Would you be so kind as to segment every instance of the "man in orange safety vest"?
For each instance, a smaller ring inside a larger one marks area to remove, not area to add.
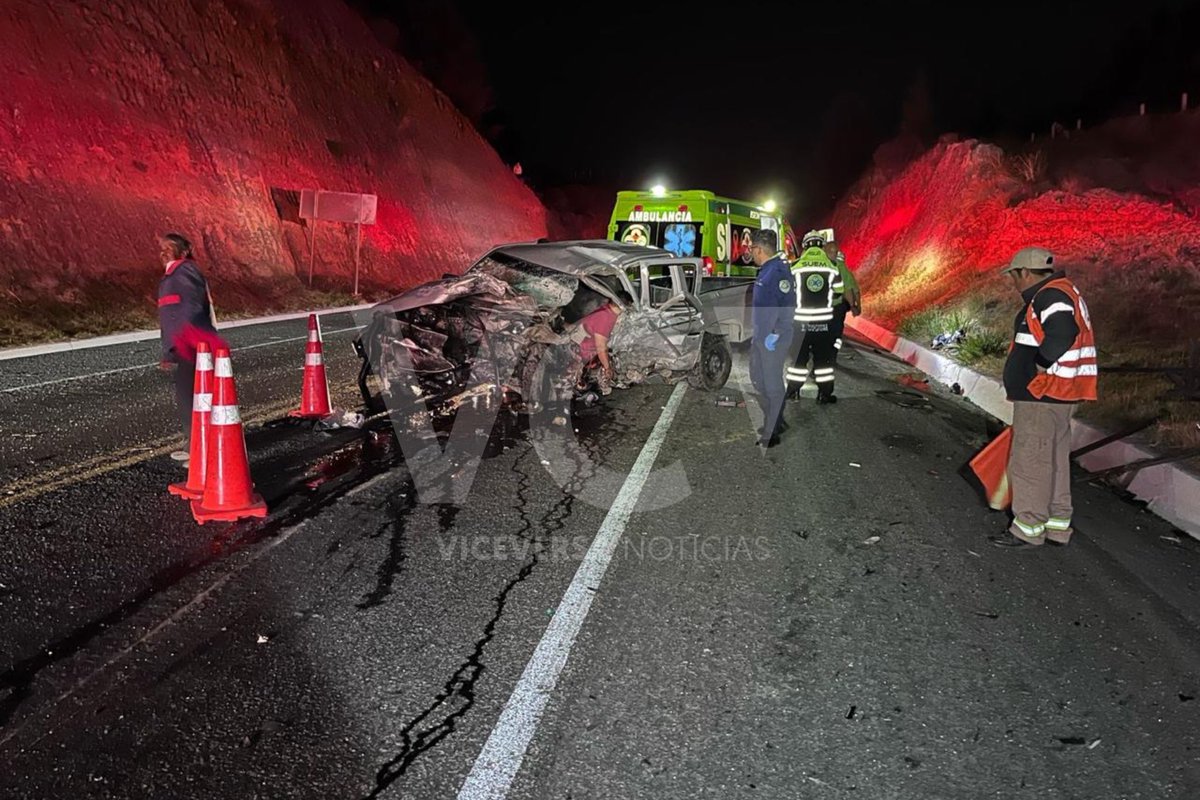
[[[1065,546],[1073,533],[1070,484],[1070,422],[1076,403],[1097,399],[1097,354],[1088,308],[1075,285],[1055,267],[1054,256],[1046,249],[1030,247],[1020,250],[1001,272],[1010,275],[1025,304],[1014,323],[1014,336],[1004,370],[1004,383],[1008,399],[1013,402],[1013,437],[1008,469],[1014,519],[1007,533],[989,538],[996,546],[1027,549],[1048,542]]]

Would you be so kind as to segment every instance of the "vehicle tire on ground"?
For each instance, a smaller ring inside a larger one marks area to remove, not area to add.
[[[725,386],[731,372],[732,364],[732,355],[726,336],[703,333],[698,363],[688,379],[693,387],[707,391],[718,391]]]

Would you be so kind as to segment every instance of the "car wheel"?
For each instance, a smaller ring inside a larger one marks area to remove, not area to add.
[[[732,354],[725,337],[705,333],[702,339],[698,363],[689,378],[689,383],[694,387],[708,391],[718,391],[725,386],[732,368]]]

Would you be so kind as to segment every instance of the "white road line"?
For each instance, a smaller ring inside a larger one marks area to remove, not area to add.
[[[226,572],[197,594],[188,602],[153,627],[142,636],[125,647],[45,705],[39,712],[47,718],[56,706],[79,692],[98,677],[123,660],[141,645],[155,638],[164,630],[174,625],[201,605],[212,595],[254,564],[262,557],[287,541],[308,523],[307,519],[284,530],[276,537],[269,540],[243,563]],[[0,748],[15,737],[31,720],[27,720],[20,723],[0,737]],[[33,742],[27,743],[26,747],[32,746],[53,731],[47,730]]]
[[[608,513],[490,735],[458,794],[459,800],[503,800],[512,784],[592,602],[660,450],[686,389],[686,383],[679,383],[675,389]]]
[[[14,393],[20,391],[71,382],[88,378],[95,378],[135,370],[146,369],[158,366],[158,362],[148,363],[98,372],[45,381],[8,388],[0,389],[0,393]],[[307,334],[300,336],[280,339],[232,348],[232,352],[236,352],[290,342],[307,340]],[[349,331],[359,330],[362,326],[351,327],[323,332],[323,336],[329,336]]]
[[[389,470],[380,474],[347,492],[344,497],[348,498],[353,497],[360,493],[369,489],[383,480],[393,475]]]
[[[0,350],[0,360],[16,359],[49,354],[145,341],[159,337],[159,330],[145,330],[126,333],[94,337],[78,340],[12,348]],[[362,304],[354,306],[340,307],[313,311],[295,312],[265,317],[224,321],[217,324],[218,330],[275,323],[307,318],[310,313],[315,313],[321,316],[343,313],[350,313],[371,308],[373,304]]]

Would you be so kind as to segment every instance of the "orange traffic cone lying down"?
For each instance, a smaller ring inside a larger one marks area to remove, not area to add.
[[[331,415],[331,411],[326,373],[323,361],[323,346],[317,314],[310,314],[308,320],[308,338],[306,349],[302,391],[301,408],[290,412],[290,416],[308,419],[319,419]]]
[[[210,346],[204,341],[197,344],[195,358],[194,389],[189,454],[188,476],[186,482],[168,485],[168,493],[190,500],[200,500],[204,489],[206,473],[206,459],[212,402],[212,390],[213,358]]]
[[[988,506],[996,510],[1005,510],[1011,506],[1012,494],[1007,474],[1007,469],[1010,455],[1012,439],[1012,428],[1008,427],[989,443],[975,456],[969,461],[969,468],[982,485]]]
[[[210,521],[233,521],[246,517],[264,517],[268,510],[261,496],[254,493],[249,470],[248,458],[232,372],[230,353],[228,347],[218,347],[215,354],[213,403],[210,417],[205,484],[201,499],[192,503],[193,516],[201,524]]]

